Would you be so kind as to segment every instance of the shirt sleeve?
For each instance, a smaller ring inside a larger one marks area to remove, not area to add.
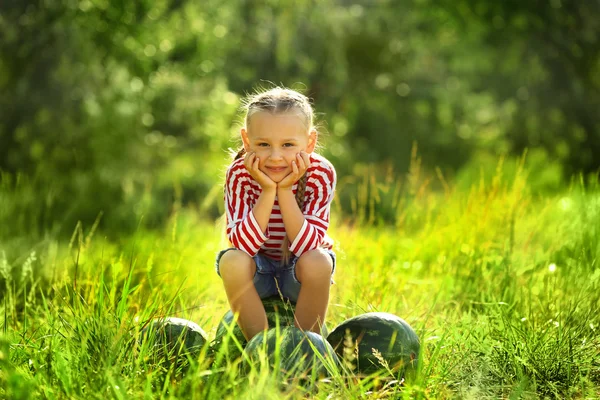
[[[238,162],[233,164],[227,171],[225,193],[225,205],[227,225],[226,232],[228,238],[234,247],[245,252],[251,256],[256,255],[261,247],[268,238],[262,231],[252,212],[253,198],[254,198],[252,182],[243,164]]]
[[[304,253],[322,246],[329,224],[330,212],[330,208],[334,195],[337,179],[335,171],[332,165],[324,162],[319,162],[316,166],[307,179],[307,189],[310,189],[310,194],[304,207],[303,211],[305,220],[298,234],[294,240],[290,245],[290,251],[298,257]]]

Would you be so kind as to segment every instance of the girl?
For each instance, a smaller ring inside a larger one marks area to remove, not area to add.
[[[245,126],[240,130],[243,146],[227,170],[225,187],[226,233],[233,247],[220,251],[216,261],[217,274],[221,275],[231,310],[239,316],[238,323],[247,340],[269,327],[261,298],[280,294],[296,304],[296,327],[319,332],[324,322],[328,304],[331,279],[335,266],[335,255],[332,250],[332,243],[326,234],[329,223],[330,207],[336,183],[336,175],[333,166],[324,158],[314,153],[318,134],[313,124],[313,111],[307,97],[290,89],[274,88],[250,97],[245,106]]]

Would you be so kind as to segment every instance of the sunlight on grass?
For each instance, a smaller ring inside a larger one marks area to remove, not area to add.
[[[365,170],[347,185],[359,185],[353,205],[356,220],[335,219],[330,234],[336,239],[337,265],[327,322],[330,330],[343,320],[365,312],[380,311],[396,314],[412,325],[422,341],[418,376],[402,386],[392,373],[360,378],[348,370],[328,367],[329,377],[308,376],[308,383],[291,382],[271,373],[267,362],[251,363],[249,371],[242,373],[242,361],[213,353],[206,348],[178,363],[158,363],[151,347],[140,344],[140,330],[156,317],[178,317],[199,323],[211,340],[229,305],[214,267],[214,257],[223,244],[221,226],[190,209],[179,209],[161,231],[138,231],[128,237],[110,237],[92,224],[75,226],[71,240],[63,241],[51,236],[30,239],[2,236],[0,251],[0,397],[27,398],[29,392],[45,398],[234,398],[255,399],[310,398],[485,398],[592,397],[600,391],[600,351],[598,305],[600,301],[600,192],[597,181],[585,185],[577,180],[556,196],[536,196],[529,191],[527,171],[520,161],[510,179],[504,176],[501,162],[492,181],[481,180],[467,191],[458,190],[441,177],[423,178],[415,158],[411,175],[401,183],[387,176],[381,182]],[[436,178],[443,190],[430,188]],[[340,191],[348,190],[341,181]]]

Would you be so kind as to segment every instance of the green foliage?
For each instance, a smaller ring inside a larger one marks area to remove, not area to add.
[[[72,1],[43,4],[31,1],[9,1],[2,4],[0,22],[0,168],[5,180],[31,179],[38,199],[29,220],[40,235],[57,232],[67,236],[78,221],[91,225],[102,212],[101,226],[131,232],[139,226],[158,227],[181,205],[195,205],[212,218],[221,212],[218,200],[227,148],[234,144],[240,116],[236,114],[240,98],[258,85],[282,84],[304,90],[313,99],[319,115],[323,153],[335,162],[340,178],[359,176],[365,166],[374,164],[379,182],[391,168],[395,175],[407,173],[411,164],[411,146],[418,142],[424,170],[433,171],[437,167],[454,176],[464,166],[475,172],[483,158],[519,157],[530,147],[530,160],[539,164],[539,190],[555,190],[559,181],[578,171],[593,172],[600,166],[592,154],[600,153],[599,126],[595,114],[600,105],[598,18],[600,11],[597,2],[539,2],[491,4],[482,0],[351,3],[331,1],[259,2],[205,0],[200,3],[176,0],[98,1]]]
[[[141,326],[157,317],[174,316],[196,321],[212,335],[227,305],[220,282],[213,270],[214,254],[223,247],[221,227],[212,222],[222,211],[221,192],[227,147],[234,146],[241,117],[236,113],[241,97],[258,85],[281,84],[301,89],[314,99],[324,153],[337,166],[339,181],[332,234],[338,241],[338,265],[329,317],[335,323],[367,311],[388,311],[407,319],[423,340],[418,379],[403,387],[381,376],[362,379],[343,371],[320,384],[316,398],[405,398],[594,397],[600,385],[598,326],[600,234],[600,199],[598,177],[600,86],[598,25],[600,10],[597,2],[491,2],[480,0],[343,3],[334,1],[259,2],[206,0],[202,2],[172,0],[32,2],[8,0],[0,8],[0,397],[91,398],[221,398],[232,397],[281,398],[278,379],[259,366],[242,380],[235,363],[211,367],[209,353],[189,358],[186,369],[154,363],[151,351],[138,345]],[[310,395],[291,384],[283,390],[289,399]]]
[[[6,171],[3,181],[22,173],[35,181],[34,190],[44,190],[42,199],[67,227],[61,232],[66,235],[79,219],[92,223],[99,213],[104,213],[103,225],[132,230],[142,219],[145,226],[153,226],[165,219],[178,203],[199,203],[197,195],[208,193],[220,175],[225,154],[220,152],[227,143],[230,124],[238,104],[238,96],[227,89],[225,78],[191,80],[190,66],[169,60],[177,54],[185,57],[187,64],[206,56],[206,52],[197,50],[181,53],[179,46],[194,39],[193,26],[202,25],[201,19],[184,20],[187,11],[180,6],[163,2],[115,4],[63,3],[43,7],[25,3],[8,7],[1,26],[6,37],[0,48],[4,68],[0,71],[3,95],[0,101],[4,114],[0,129],[0,169]],[[42,233],[53,229],[55,221],[40,219],[34,221]],[[36,69],[22,67],[36,64]]]
[[[557,194],[535,194],[528,180],[532,175],[522,159],[515,165],[505,159],[489,179],[484,174],[476,184],[465,189],[449,181],[443,195],[417,182],[433,180],[422,172],[414,182],[418,194],[413,203],[406,201],[412,218],[396,221],[394,226],[366,220],[360,223],[333,223],[330,234],[335,238],[338,261],[327,322],[331,327],[364,312],[390,312],[407,320],[422,341],[416,378],[402,386],[387,373],[359,377],[346,369],[335,370],[311,392],[313,376],[301,385],[273,374],[268,363],[253,363],[247,376],[240,375],[241,359],[213,364],[209,350],[171,363],[158,362],[152,348],[140,343],[142,327],[156,318],[177,317],[196,322],[213,340],[224,312],[229,308],[219,277],[214,272],[214,256],[222,246],[217,229],[195,210],[181,208],[160,230],[143,230],[112,240],[87,225],[79,225],[70,242],[51,238],[38,242],[26,236],[0,244],[0,397],[99,398],[241,398],[391,398],[593,398],[600,388],[600,378],[597,305],[600,301],[600,186],[597,177],[574,181]]]

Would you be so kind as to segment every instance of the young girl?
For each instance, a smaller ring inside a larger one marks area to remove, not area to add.
[[[221,276],[232,312],[239,314],[238,324],[248,340],[269,327],[261,298],[280,294],[296,303],[296,327],[319,332],[324,322],[328,304],[331,279],[335,266],[335,255],[332,250],[332,243],[326,234],[329,223],[330,207],[336,183],[336,175],[333,167],[325,158],[314,153],[318,134],[313,124],[313,110],[306,96],[290,89],[274,88],[250,97],[245,107],[245,125],[241,130],[243,147],[227,170],[225,187],[226,233],[233,247],[220,251],[216,261],[217,273]]]

